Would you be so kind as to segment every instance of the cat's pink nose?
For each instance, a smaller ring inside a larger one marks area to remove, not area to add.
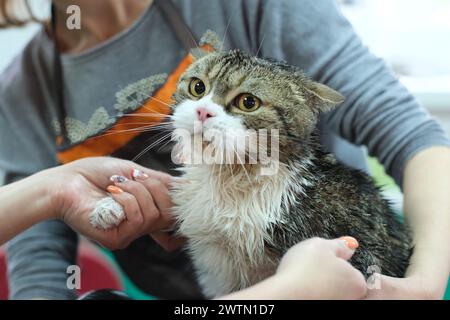
[[[199,107],[198,109],[197,107],[197,117],[199,121],[204,122],[208,119],[215,116],[216,115],[212,112],[203,107]]]

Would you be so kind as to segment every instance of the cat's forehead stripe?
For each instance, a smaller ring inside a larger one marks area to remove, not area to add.
[[[209,80],[219,80],[222,87],[229,87],[227,88],[237,87],[241,86],[244,81],[253,73],[251,68],[249,68],[245,65],[240,64],[233,60],[232,57],[228,57],[227,59],[219,60],[219,62],[215,61],[211,61],[208,70],[206,74]]]

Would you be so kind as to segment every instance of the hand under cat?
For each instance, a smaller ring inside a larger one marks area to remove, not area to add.
[[[171,202],[169,194],[170,185],[175,178],[167,174],[144,168],[129,161],[106,158],[90,158],[77,161],[65,166],[54,169],[51,189],[52,195],[53,207],[61,219],[75,230],[109,249],[118,249],[126,247],[135,239],[148,233],[162,246],[167,250],[172,250],[180,244],[180,239],[174,238],[162,231],[171,227],[173,221],[170,214]],[[125,213],[118,226],[108,229],[94,228],[91,224],[91,215],[98,201],[110,196],[121,205]]]
[[[314,238],[303,241],[289,249],[283,257],[275,274],[249,288],[221,297],[220,299],[296,299],[306,300],[313,299],[360,299],[364,297],[367,291],[367,286],[363,275],[348,262],[353,255],[359,243],[353,238],[347,236],[339,239],[329,240],[318,238]]]
[[[367,290],[367,286],[363,275],[348,262],[358,245],[356,240],[350,237],[344,237],[340,239],[328,240],[318,238],[314,238],[304,241],[293,247],[286,253],[281,261],[275,276],[282,285],[287,299],[360,299],[364,297]]]

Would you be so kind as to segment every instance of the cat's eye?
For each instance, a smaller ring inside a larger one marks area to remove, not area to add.
[[[235,103],[236,107],[245,112],[252,112],[257,110],[261,106],[261,102],[260,99],[251,94],[245,93],[238,96]]]
[[[204,96],[206,91],[206,87],[205,83],[201,80],[197,78],[193,78],[190,83],[189,86],[189,93],[193,96],[197,98],[200,98]]]

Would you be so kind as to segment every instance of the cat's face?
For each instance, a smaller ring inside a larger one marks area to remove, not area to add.
[[[338,93],[323,85],[313,82],[305,77],[300,71],[292,67],[272,61],[256,58],[235,50],[227,53],[211,53],[195,61],[181,77],[176,94],[173,118],[175,128],[188,130],[192,135],[200,134],[213,128],[219,132],[236,132],[237,138],[247,129],[259,130],[264,129],[270,130],[275,129],[279,130],[279,149],[287,148],[300,141],[308,139],[315,126],[320,112],[327,111],[343,101],[343,97]]]

